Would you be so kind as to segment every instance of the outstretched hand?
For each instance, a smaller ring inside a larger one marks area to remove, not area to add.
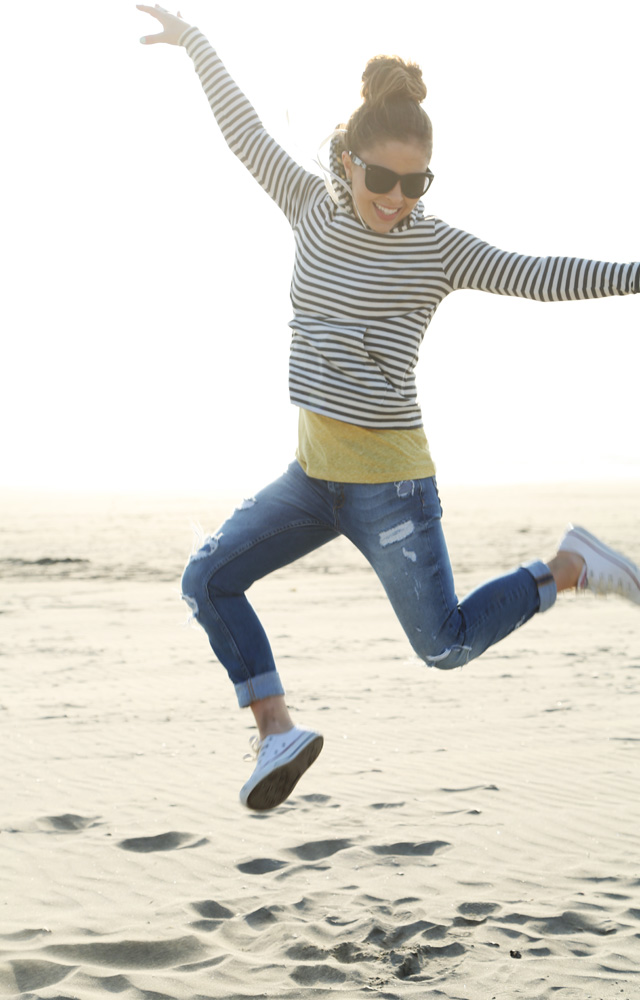
[[[137,4],[137,9],[146,12],[156,18],[161,24],[163,28],[163,32],[158,34],[149,35],[141,37],[140,42],[143,44],[150,44],[159,42],[177,45],[180,37],[189,26],[182,18],[179,11],[176,17],[157,4],[154,7]]]

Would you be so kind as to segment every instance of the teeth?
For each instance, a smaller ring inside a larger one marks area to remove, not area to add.
[[[393,215],[397,213],[400,209],[390,209],[378,204],[379,203],[374,203],[377,209],[386,215]]]

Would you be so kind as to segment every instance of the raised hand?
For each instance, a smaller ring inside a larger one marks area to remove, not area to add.
[[[161,24],[163,28],[163,33],[144,36],[139,39],[142,44],[164,43],[177,45],[180,37],[186,29],[190,27],[182,18],[180,12],[176,15],[171,14],[156,3],[155,7],[137,4],[137,9],[146,12],[157,19]]]

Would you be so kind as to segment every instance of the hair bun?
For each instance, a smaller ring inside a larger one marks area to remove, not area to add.
[[[373,57],[368,63],[363,73],[361,93],[364,101],[370,104],[383,104],[391,100],[407,98],[419,104],[426,98],[427,92],[420,67],[415,63],[407,62],[396,56],[381,56]]]

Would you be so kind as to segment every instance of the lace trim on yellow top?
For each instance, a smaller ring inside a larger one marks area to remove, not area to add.
[[[428,478],[435,475],[435,466],[431,457],[427,439],[422,427],[411,429],[371,429],[344,422],[300,408],[299,418],[297,459],[306,474],[311,477],[335,482],[368,483],[394,482],[399,480]]]

